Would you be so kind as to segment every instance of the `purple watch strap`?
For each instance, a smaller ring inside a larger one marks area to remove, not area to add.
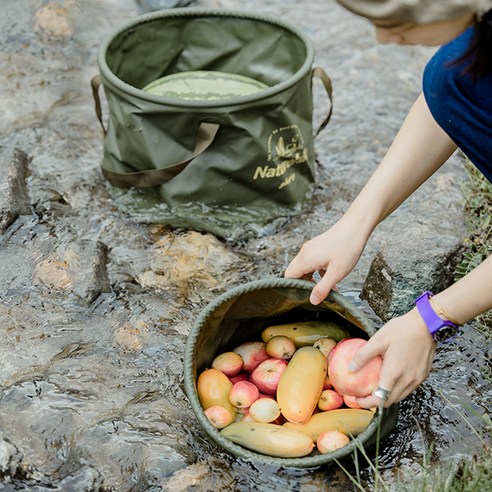
[[[430,333],[434,339],[437,332],[444,327],[457,327],[454,323],[448,320],[441,319],[433,309],[429,302],[429,297],[433,296],[433,292],[427,291],[417,298],[415,302],[416,306]]]

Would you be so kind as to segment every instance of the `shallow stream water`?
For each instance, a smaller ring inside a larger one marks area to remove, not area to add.
[[[317,141],[320,169],[312,208],[305,215],[286,222],[281,229],[250,241],[222,241],[209,234],[140,224],[117,212],[99,170],[102,142],[90,90],[90,78],[97,73],[96,53],[103,36],[140,12],[133,0],[67,0],[59,4],[35,0],[3,0],[0,24],[0,133],[2,146],[16,145],[30,157],[28,184],[30,211],[17,219],[0,237],[0,467],[0,490],[107,490],[124,491],[191,490],[272,491],[281,489],[303,491],[350,490],[353,484],[337,466],[313,470],[272,469],[239,461],[209,442],[192,412],[182,388],[184,351],[188,332],[200,311],[223,291],[251,280],[280,275],[304,240],[322,231],[340,215],[374,169],[419,89],[420,71],[431,52],[426,49],[375,46],[370,27],[330,2],[253,1],[208,2],[215,7],[258,9],[296,23],[314,39],[318,60],[332,76],[337,96],[333,120]],[[484,415],[491,413],[490,343],[471,325],[457,338],[439,348],[430,378],[402,404],[397,429],[380,447],[379,469],[385,484],[392,485],[401,473],[418,474],[421,464],[449,464],[483,451]],[[378,323],[369,306],[358,297],[373,252],[418,215],[414,211],[424,203],[427,214],[416,222],[425,230],[463,235],[460,191],[448,187],[464,178],[458,156],[375,234],[357,269],[340,284],[340,290]],[[373,480],[368,463],[360,462],[360,480],[369,488]],[[354,465],[345,464],[355,476]]]

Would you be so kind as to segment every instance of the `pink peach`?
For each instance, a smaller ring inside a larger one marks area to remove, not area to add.
[[[317,447],[320,453],[324,454],[335,450],[345,446],[351,441],[348,436],[336,430],[330,430],[324,432],[320,434],[317,440]]]
[[[243,358],[243,370],[248,372],[252,372],[260,363],[269,358],[268,354],[266,352],[266,343],[258,341],[253,341],[249,342],[245,342],[232,350]]]
[[[368,342],[366,340],[358,338],[349,338],[341,341],[337,345],[330,353],[328,369],[328,374],[333,387],[339,394],[351,396],[362,397],[369,396],[378,384],[382,361],[380,356],[371,359],[366,365],[355,372],[351,372],[348,368],[349,364],[352,360],[355,353]]]
[[[270,357],[288,360],[292,357],[296,349],[295,343],[289,338],[285,336],[274,336],[267,342],[266,347],[266,352]]]
[[[214,405],[206,409],[204,412],[208,419],[216,429],[221,429],[227,426],[232,423],[234,417],[227,409],[223,407],[218,405]]]
[[[243,361],[242,357],[238,354],[234,352],[230,351],[231,352],[225,352],[215,357],[215,358],[212,362],[212,368],[219,370],[229,377],[235,376],[242,370],[243,366]]]

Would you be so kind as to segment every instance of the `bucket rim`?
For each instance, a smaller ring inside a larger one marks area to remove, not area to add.
[[[289,22],[268,15],[233,9],[222,9],[194,7],[184,7],[157,11],[141,15],[121,25],[109,33],[103,40],[98,50],[97,61],[103,85],[105,81],[120,93],[127,94],[142,100],[172,107],[194,109],[221,108],[233,106],[240,106],[264,100],[276,95],[290,88],[298,83],[312,70],[315,54],[314,46],[308,35]],[[283,29],[292,33],[302,41],[306,49],[306,55],[303,63],[297,71],[285,80],[260,92],[244,96],[238,96],[220,100],[208,100],[200,101],[179,99],[154,95],[128,84],[118,77],[109,67],[106,60],[106,54],[110,45],[115,38],[126,31],[134,29],[143,24],[153,22],[160,19],[178,17],[211,17],[234,18],[267,23]]]
[[[234,287],[224,293],[208,304],[198,317],[193,325],[187,340],[184,359],[184,389],[196,418],[209,437],[219,446],[234,456],[249,462],[285,468],[317,468],[337,460],[344,459],[367,445],[371,445],[375,443],[374,439],[387,433],[387,428],[393,426],[396,421],[399,406],[395,404],[388,408],[378,408],[366,429],[353,439],[345,446],[329,453],[297,458],[284,458],[269,456],[249,450],[223,437],[217,429],[206,418],[199,400],[193,375],[193,357],[200,326],[215,310],[223,304],[242,294],[265,288],[297,288],[310,291],[314,285],[312,281],[300,279],[280,278],[275,277],[256,280]],[[326,299],[336,302],[344,308],[348,308],[351,314],[373,333],[368,333],[371,337],[376,330],[372,321],[349,300],[340,293],[331,291]]]

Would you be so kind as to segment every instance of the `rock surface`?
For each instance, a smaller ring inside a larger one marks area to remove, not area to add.
[[[262,468],[239,462],[205,438],[182,389],[184,352],[188,333],[205,306],[223,292],[251,280],[280,275],[305,240],[325,230],[339,218],[375,169],[419,91],[422,70],[433,49],[376,45],[370,24],[344,11],[334,0],[313,1],[283,0],[198,0],[196,6],[247,10],[290,21],[312,39],[316,49],[316,63],[328,72],[334,85],[334,113],[329,126],[315,139],[319,165],[312,206],[302,215],[288,221],[276,232],[266,229],[252,241],[222,241],[209,234],[138,223],[116,209],[99,168],[103,143],[90,86],[91,78],[98,73],[97,54],[103,38],[142,12],[136,0],[42,0],[3,0],[0,27],[0,191],[0,490],[102,490],[106,491],[211,490],[347,490],[353,484],[337,467],[305,471]],[[400,308],[424,289],[437,288],[435,272],[465,233],[460,185],[464,178],[463,159],[457,154],[375,231],[357,267],[338,287],[377,323],[381,322],[359,294],[376,255],[394,279],[386,302],[382,305],[383,280],[365,285],[382,317]],[[435,369],[425,384],[403,403],[397,431],[381,448],[380,475],[390,485],[405,471],[416,474],[423,455],[436,465],[481,452],[480,444],[454,408],[476,409],[468,418],[476,430],[483,424],[482,414],[492,398],[490,382],[481,370],[490,345],[471,327],[465,327],[461,337],[437,350]],[[415,282],[402,271],[421,270],[422,244],[402,243],[402,232],[408,229],[413,237],[431,238],[424,246],[435,251]],[[329,107],[322,89],[315,85],[315,123],[321,121]],[[360,463],[361,479],[373,484],[370,467]],[[436,243],[431,237],[448,237],[445,243]],[[104,118],[109,110],[103,97]],[[405,263],[397,256],[405,250]]]
[[[421,293],[427,290],[437,293],[443,290],[454,282],[454,271],[461,258],[463,247],[462,241],[453,236],[417,235],[410,231],[395,238],[390,243],[383,245],[372,261],[367,277],[361,292],[361,298],[366,300],[380,318],[385,321],[403,314],[412,308],[417,293]]]

